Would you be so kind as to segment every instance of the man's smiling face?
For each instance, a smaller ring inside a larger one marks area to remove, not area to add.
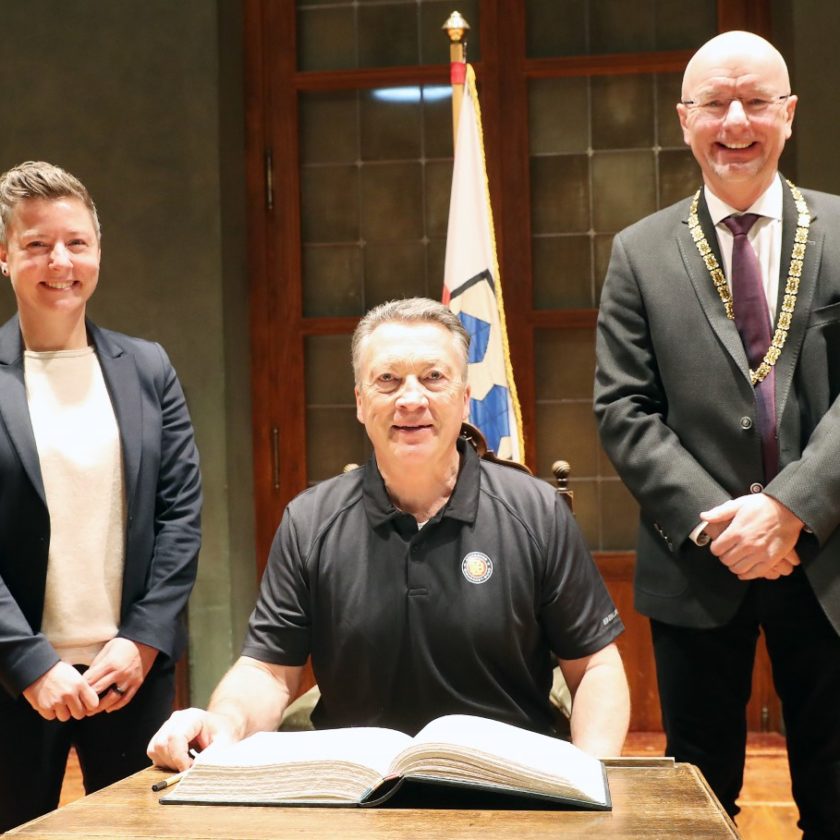
[[[393,321],[381,324],[365,339],[361,352],[360,377],[356,388],[357,418],[364,424],[380,466],[396,467],[422,461],[431,465],[451,459],[455,452],[455,444],[462,422],[468,415],[469,389],[466,383],[466,359],[456,337],[442,325],[434,322],[407,322]]]
[[[796,96],[783,97],[790,93],[787,69],[780,55],[767,43],[756,37],[739,37],[747,33],[728,33],[710,42],[693,57],[686,70],[682,90],[683,101],[677,107],[685,141],[690,147],[702,170],[705,182],[715,195],[742,211],[768,188],[777,170],[778,162],[786,141],[791,136]],[[711,113],[695,103],[723,102],[722,113]],[[750,104],[759,100],[770,102],[769,106],[759,112],[751,112]]]

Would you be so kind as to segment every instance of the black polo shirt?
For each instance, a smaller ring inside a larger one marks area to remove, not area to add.
[[[391,727],[413,734],[432,718],[451,713],[477,714],[542,732],[550,732],[554,716],[548,699],[554,658],[575,659],[599,651],[623,631],[623,624],[563,499],[546,483],[517,470],[480,460],[471,446],[459,441],[461,468],[453,494],[443,509],[419,531],[414,518],[393,507],[374,459],[361,468],[322,483],[302,493],[289,504],[276,535],[242,653],[265,662],[302,666],[310,653],[321,696],[312,718],[318,728],[363,725]]]

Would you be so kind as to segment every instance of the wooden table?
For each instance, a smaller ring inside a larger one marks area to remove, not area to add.
[[[405,810],[391,809],[160,805],[150,786],[168,774],[151,768],[10,831],[4,836],[46,840],[121,838],[148,838],[240,840],[280,838],[291,839],[392,840],[407,838],[414,840],[493,840],[499,838],[522,840],[544,840],[549,837],[625,840],[664,838],[702,840],[740,836],[694,765],[630,761],[607,766],[613,805],[612,812],[576,811]]]

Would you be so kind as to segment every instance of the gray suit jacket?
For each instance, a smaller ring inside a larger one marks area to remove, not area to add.
[[[159,345],[98,328],[88,321],[88,333],[94,344],[119,426],[124,466],[126,505],[125,562],[119,635],[152,646],[174,660],[184,647],[185,635],[181,616],[194,583],[200,540],[201,485],[193,432],[181,387],[167,356]],[[40,631],[43,608],[50,534],[50,520],[25,391],[22,342],[17,316],[0,327],[0,685],[14,697],[56,663],[59,656]]]
[[[764,479],[753,389],[749,381],[748,362],[734,322],[729,319],[687,228],[689,202],[688,198],[633,225],[616,236],[598,318],[595,404],[603,445],[621,477],[641,505],[635,595],[639,611],[668,623],[697,627],[720,626],[732,617],[747,588],[706,549],[695,546],[688,535],[699,522],[699,513],[726,500],[758,490]],[[776,397],[781,471],[764,489],[801,518],[812,533],[802,535],[797,546],[806,574],[834,627],[840,630],[840,315],[840,197],[803,190],[812,218],[800,289],[787,341],[776,366]],[[783,295],[796,225],[796,210],[787,185],[785,189],[779,304]],[[701,196],[699,215],[707,240],[720,260],[713,225]]]

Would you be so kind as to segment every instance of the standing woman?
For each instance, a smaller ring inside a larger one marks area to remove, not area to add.
[[[170,713],[174,692],[174,663],[186,644],[182,616],[195,579],[200,539],[201,488],[197,453],[183,392],[167,356],[160,345],[99,328],[86,318],[86,305],[99,282],[100,230],[95,206],[85,187],[74,176],[47,162],[27,162],[0,175],[0,272],[11,280],[18,313],[0,329],[0,832],[57,807],[69,747],[76,746],[88,794],[147,765],[146,743]]]

